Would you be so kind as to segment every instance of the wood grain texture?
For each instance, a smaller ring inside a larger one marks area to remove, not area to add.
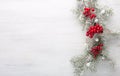
[[[73,56],[78,55],[82,53],[85,47],[84,42],[85,44],[85,35],[81,27],[73,15],[71,11],[71,9],[73,9],[75,5],[75,0],[4,0],[0,0],[0,76],[73,76],[73,71],[71,63],[69,61]],[[120,71],[119,69],[120,65],[119,56],[120,58],[120,53],[119,49],[120,49],[117,45],[120,45],[120,41],[116,40],[112,41],[110,41],[108,48],[110,51],[110,53],[117,65],[118,70],[114,73],[106,72],[104,74],[105,68],[100,71],[97,75],[91,75],[94,76],[109,76],[113,74],[116,76],[120,76]],[[114,15],[107,24],[108,27],[113,30],[119,30],[120,28],[120,20],[119,22],[120,16],[119,17],[120,9],[120,1],[118,0],[102,0],[101,2],[106,3],[104,4],[110,5],[109,7],[113,8],[115,13]]]

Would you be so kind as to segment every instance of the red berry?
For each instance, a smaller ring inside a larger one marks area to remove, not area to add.
[[[100,46],[97,46],[98,52],[100,50]]]
[[[92,47],[90,52],[91,52],[94,58],[95,58],[100,54],[102,50],[102,46],[103,44],[102,43],[96,46],[94,46]]]
[[[87,32],[89,33],[89,35],[87,34],[85,35],[88,36],[91,38],[95,35],[93,34],[99,33],[97,34],[103,33],[103,27],[98,24],[93,25],[95,26],[91,26],[89,27]],[[91,35],[92,36],[90,36],[90,35]]]
[[[100,27],[97,27],[97,30],[100,30]]]
[[[97,23],[94,25],[97,27],[100,25]]]
[[[96,33],[96,29],[92,29],[94,30],[94,33]]]
[[[91,14],[90,17],[90,19],[92,19],[96,17],[96,15],[95,14]]]
[[[84,15],[86,15],[86,12],[83,12]]]
[[[98,45],[101,46],[103,46],[103,44]]]
[[[100,47],[100,52],[102,49],[102,47]]]
[[[89,33],[86,33],[86,36],[89,36]]]
[[[100,30],[103,31],[103,28],[101,27],[100,26]]]
[[[90,11],[90,8],[86,8],[88,7],[84,8],[84,10]]]
[[[97,33],[99,33],[99,30],[97,30]]]
[[[93,38],[93,35],[88,36],[91,38]]]
[[[91,33],[94,33],[94,30],[92,28]]]
[[[90,9],[93,11],[95,11],[95,9],[93,8]]]

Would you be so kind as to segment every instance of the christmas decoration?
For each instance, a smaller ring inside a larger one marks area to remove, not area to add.
[[[99,44],[99,45],[92,47],[91,51],[90,51],[95,59],[102,51],[102,48],[103,44]]]
[[[90,38],[94,38],[93,37],[95,33],[100,34],[98,33],[103,33],[103,27],[98,24],[95,23],[94,26],[90,26],[86,34],[86,36],[89,36]]]
[[[91,19],[95,18],[97,16],[92,12],[94,12],[94,8],[86,8],[85,6],[83,14],[86,16],[84,17],[89,17]]]
[[[85,71],[89,69],[89,70],[94,71],[96,69],[96,65],[99,61],[104,60],[108,61],[112,65],[114,65],[113,61],[110,58],[108,54],[108,52],[105,47],[106,41],[108,35],[119,35],[120,33],[120,32],[116,32],[110,31],[107,27],[106,29],[105,23],[109,18],[113,14],[112,9],[109,8],[105,6],[99,6],[99,3],[98,5],[97,0],[77,0],[77,8],[75,9],[75,13],[78,19],[81,23],[81,24],[83,27],[83,28],[86,32],[86,41],[87,39],[86,43],[86,47],[84,55],[80,56],[76,56],[71,59],[71,61],[74,67],[75,71],[75,75],[77,76],[81,76],[83,75]]]

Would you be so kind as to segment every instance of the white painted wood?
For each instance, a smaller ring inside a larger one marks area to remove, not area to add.
[[[69,61],[73,56],[81,54],[82,51],[85,47],[84,42],[85,44],[85,35],[83,31],[82,33],[82,28],[76,20],[71,11],[71,9],[73,9],[75,5],[75,0],[0,0],[0,76],[73,76],[73,71],[72,66]],[[107,26],[111,29],[118,30],[120,29],[120,20],[119,22],[120,17],[119,12],[120,14],[120,1],[118,0],[103,0],[103,4],[104,3],[108,5],[114,9],[115,13],[113,17],[110,21]],[[119,76],[120,74],[120,69],[119,71],[120,63],[119,59],[120,55],[120,50],[119,52],[120,46],[120,41],[111,41],[108,49],[109,49],[111,54],[117,65],[118,70],[114,74],[114,76]],[[101,74],[95,75],[96,76],[110,76],[109,73],[112,75],[110,72],[105,73],[103,72],[107,69],[103,69]]]

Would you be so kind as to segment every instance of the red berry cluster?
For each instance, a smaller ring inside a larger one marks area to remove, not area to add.
[[[97,34],[102,33],[103,33],[103,27],[101,25],[97,24],[93,25],[95,26],[90,26],[86,34],[86,36],[90,36],[88,37],[93,38],[94,34],[99,33]]]
[[[92,13],[95,11],[94,8],[89,8],[85,7],[84,10],[83,15],[84,13],[85,17],[90,17],[88,18],[92,19],[96,17],[96,14]]]
[[[92,48],[90,52],[91,52],[94,58],[96,58],[101,52],[103,45],[102,43],[98,45],[93,47]]]

